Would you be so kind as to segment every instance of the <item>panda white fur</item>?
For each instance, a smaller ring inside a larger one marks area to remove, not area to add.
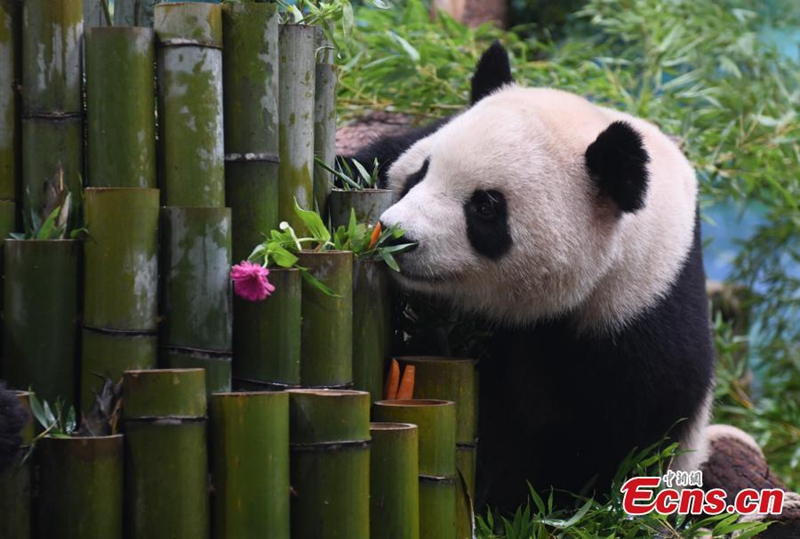
[[[491,357],[481,365],[479,472],[479,499],[504,509],[514,509],[527,495],[526,479],[539,489],[551,487],[578,492],[591,480],[596,490],[606,488],[622,460],[635,447],[641,449],[662,439],[668,433],[687,452],[673,462],[673,469],[698,469],[706,454],[705,432],[713,386],[713,359],[697,213],[697,182],[692,167],[673,141],[652,124],[632,116],[595,105],[581,97],[553,89],[525,88],[513,85],[506,51],[497,43],[483,55],[473,80],[473,106],[453,119],[417,131],[378,141],[355,157],[367,163],[376,157],[390,168],[384,178],[396,193],[396,203],[380,217],[384,225],[399,225],[419,247],[398,257],[401,270],[397,280],[407,289],[447,299],[454,307],[481,316],[496,332]]]

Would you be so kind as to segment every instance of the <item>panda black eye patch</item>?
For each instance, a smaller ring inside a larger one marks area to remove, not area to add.
[[[467,229],[467,235],[471,245],[479,254],[493,260],[498,260],[512,247],[512,241],[508,221],[508,213],[506,199],[501,192],[493,190],[480,190],[474,192],[464,206]]]
[[[416,172],[408,177],[404,186],[400,194],[400,198],[403,198],[409,191],[423,180],[427,174],[428,170],[429,164],[430,159],[426,159],[423,164],[421,168]]]

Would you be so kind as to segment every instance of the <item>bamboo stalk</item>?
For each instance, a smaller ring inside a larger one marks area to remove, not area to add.
[[[40,114],[44,113],[58,115],[78,113],[82,110],[81,95],[81,41],[83,33],[83,0],[24,0],[23,6],[22,59],[23,109],[25,115]]]
[[[0,241],[3,241],[8,238],[10,233],[16,231],[16,214],[17,204],[12,200],[0,200]]]
[[[379,401],[374,404],[374,417],[377,421],[411,423],[418,425],[419,430],[420,510],[420,537],[424,539],[455,539],[457,535],[456,515],[457,503],[457,475],[455,458],[456,450],[456,416],[455,405],[451,400],[407,400]]]
[[[419,539],[419,493],[418,430],[416,425],[401,423],[372,423],[370,429],[371,440],[370,457],[370,536],[386,539]]]
[[[83,0],[83,12],[84,24],[87,29],[90,27],[98,27],[111,26],[113,22],[110,12],[110,0]]]
[[[385,264],[381,261],[369,261],[355,260],[354,265],[353,292],[353,376],[354,388],[370,392],[372,401],[381,400],[383,391],[383,379],[390,346],[391,328],[391,317],[388,274]]]
[[[332,226],[336,227],[349,224],[351,211],[355,210],[356,218],[359,223],[368,223],[373,224],[378,222],[381,215],[392,206],[394,193],[389,189],[369,189],[348,191],[339,189],[332,189],[329,200],[329,207]],[[364,164],[368,169],[372,164]]]
[[[272,539],[290,539],[289,427],[288,394],[284,392],[265,393],[218,393],[210,399],[211,441],[210,452],[213,483],[212,508],[213,538],[268,537]]]
[[[279,48],[279,130],[280,190],[279,208],[281,221],[287,221],[301,235],[306,234],[306,228],[294,211],[295,199],[302,208],[311,209],[313,203],[314,122],[315,68],[315,27],[303,25],[281,25]]]
[[[167,206],[194,206],[223,207],[225,203],[223,108],[222,87],[222,21],[220,5],[194,2],[156,4],[154,24],[158,41],[159,119],[159,172],[162,188],[162,203]]]
[[[149,27],[153,27],[154,7],[159,0],[114,0],[114,25],[118,27],[132,26]]]
[[[263,389],[299,385],[301,377],[300,363],[301,351],[301,277],[298,269],[270,269],[269,279],[276,289],[269,298],[260,302],[250,302],[234,296],[233,359],[234,386],[251,389]]]
[[[139,188],[87,188],[85,194],[86,220],[91,228],[90,236],[84,244],[85,261],[84,276],[84,325],[94,328],[128,331],[153,332],[157,331],[158,303],[158,237],[159,193],[157,189]]]
[[[337,89],[338,73],[337,66],[325,63],[317,63],[315,67],[315,99],[314,122],[314,150],[316,157],[324,162],[331,168],[335,165],[336,153],[336,129]],[[321,214],[326,216],[329,195],[333,187],[333,178],[331,173],[315,163],[314,168],[314,194],[315,202]]]
[[[37,241],[33,240],[4,240],[4,294],[3,356],[5,360],[5,374],[11,386],[25,388],[32,387],[42,399],[53,402],[60,397],[68,406],[75,404],[78,298],[78,273],[80,242],[71,240]]]
[[[154,31],[148,28],[86,28],[85,39],[87,133],[87,184],[94,187],[156,187],[155,136],[155,81],[154,64],[155,60]]]
[[[304,281],[302,289],[302,336],[301,359],[301,381],[304,386],[325,387],[345,387],[353,382],[352,352],[353,318],[352,290],[353,282],[353,258],[350,251],[304,252],[299,253],[299,264],[332,290],[337,296],[327,295],[314,286]]]
[[[232,359],[230,354],[211,353],[184,349],[162,347],[160,357],[161,366],[165,368],[176,369],[203,368],[206,373],[206,389],[208,396],[217,392],[229,392],[231,388],[231,363]]]
[[[17,395],[19,400],[28,413],[28,419],[22,432],[23,445],[22,452],[17,458],[17,462],[8,469],[0,473],[0,537],[12,539],[26,539],[31,537],[32,521],[32,460],[23,461],[24,453],[33,439],[34,435],[33,419],[30,413],[29,392],[19,391]]]
[[[40,212],[43,206],[45,184],[62,172],[65,186],[72,194],[73,204],[80,206],[83,169],[83,119],[81,113],[69,116],[51,117],[38,116],[22,118],[22,151],[21,149],[23,211],[28,215],[33,211]]]
[[[102,377],[106,377],[115,382],[121,380],[125,371],[134,370],[155,369],[157,365],[158,349],[158,339],[156,334],[128,332],[115,332],[91,330],[84,328],[82,332],[80,401],[83,412],[89,411],[94,401],[95,393],[101,390],[103,383]]]
[[[223,27],[225,38],[225,48],[223,54],[224,80],[226,167],[226,202],[233,212],[233,261],[244,260],[269,231],[279,226],[278,103],[278,56],[279,16],[275,4],[225,4],[223,11]]]
[[[205,375],[202,369],[179,370],[127,371],[124,376],[123,387],[125,397],[124,422],[126,447],[126,488],[128,532],[132,539],[160,537],[202,539],[209,537],[209,504],[207,479],[208,463],[207,456]]]
[[[19,60],[20,50],[19,45],[22,9],[22,3],[18,0],[0,0],[0,81],[4,81],[0,86],[0,199],[17,200],[16,187],[18,179],[18,164],[20,141],[18,118],[19,107],[16,88],[18,81],[20,64]]]
[[[41,537],[57,537],[65,539],[110,539],[123,538],[123,435],[100,437],[70,437],[62,438],[46,437],[39,442],[37,449],[41,464],[38,522]]]
[[[229,208],[197,207],[162,208],[162,304],[164,319],[161,333],[163,346],[192,349],[196,351],[230,353],[232,349],[232,320],[230,271],[231,261],[231,213]]]
[[[334,390],[298,390],[289,390],[290,437],[291,443],[291,484],[294,495],[291,504],[291,526],[293,539],[367,539],[369,534],[369,396],[366,392]]]

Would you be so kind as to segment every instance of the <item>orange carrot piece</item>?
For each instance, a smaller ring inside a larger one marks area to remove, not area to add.
[[[380,236],[382,230],[382,226],[380,222],[378,222],[375,227],[372,234],[370,243],[368,249],[372,249],[377,242]]]
[[[387,400],[392,400],[396,399],[400,377],[400,369],[399,364],[396,359],[392,359],[389,373],[386,380],[384,392],[384,398]]]
[[[396,397],[399,400],[413,399],[413,395],[415,382],[415,366],[411,365],[407,365],[404,370],[402,378]]]

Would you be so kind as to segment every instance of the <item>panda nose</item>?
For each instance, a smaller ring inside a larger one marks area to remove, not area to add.
[[[390,246],[394,246],[406,244],[413,244],[402,252],[406,253],[415,250],[418,246],[418,242],[412,238],[405,234],[401,236],[396,238],[391,236],[383,245]],[[382,222],[380,222],[382,230],[386,230],[388,227]]]

